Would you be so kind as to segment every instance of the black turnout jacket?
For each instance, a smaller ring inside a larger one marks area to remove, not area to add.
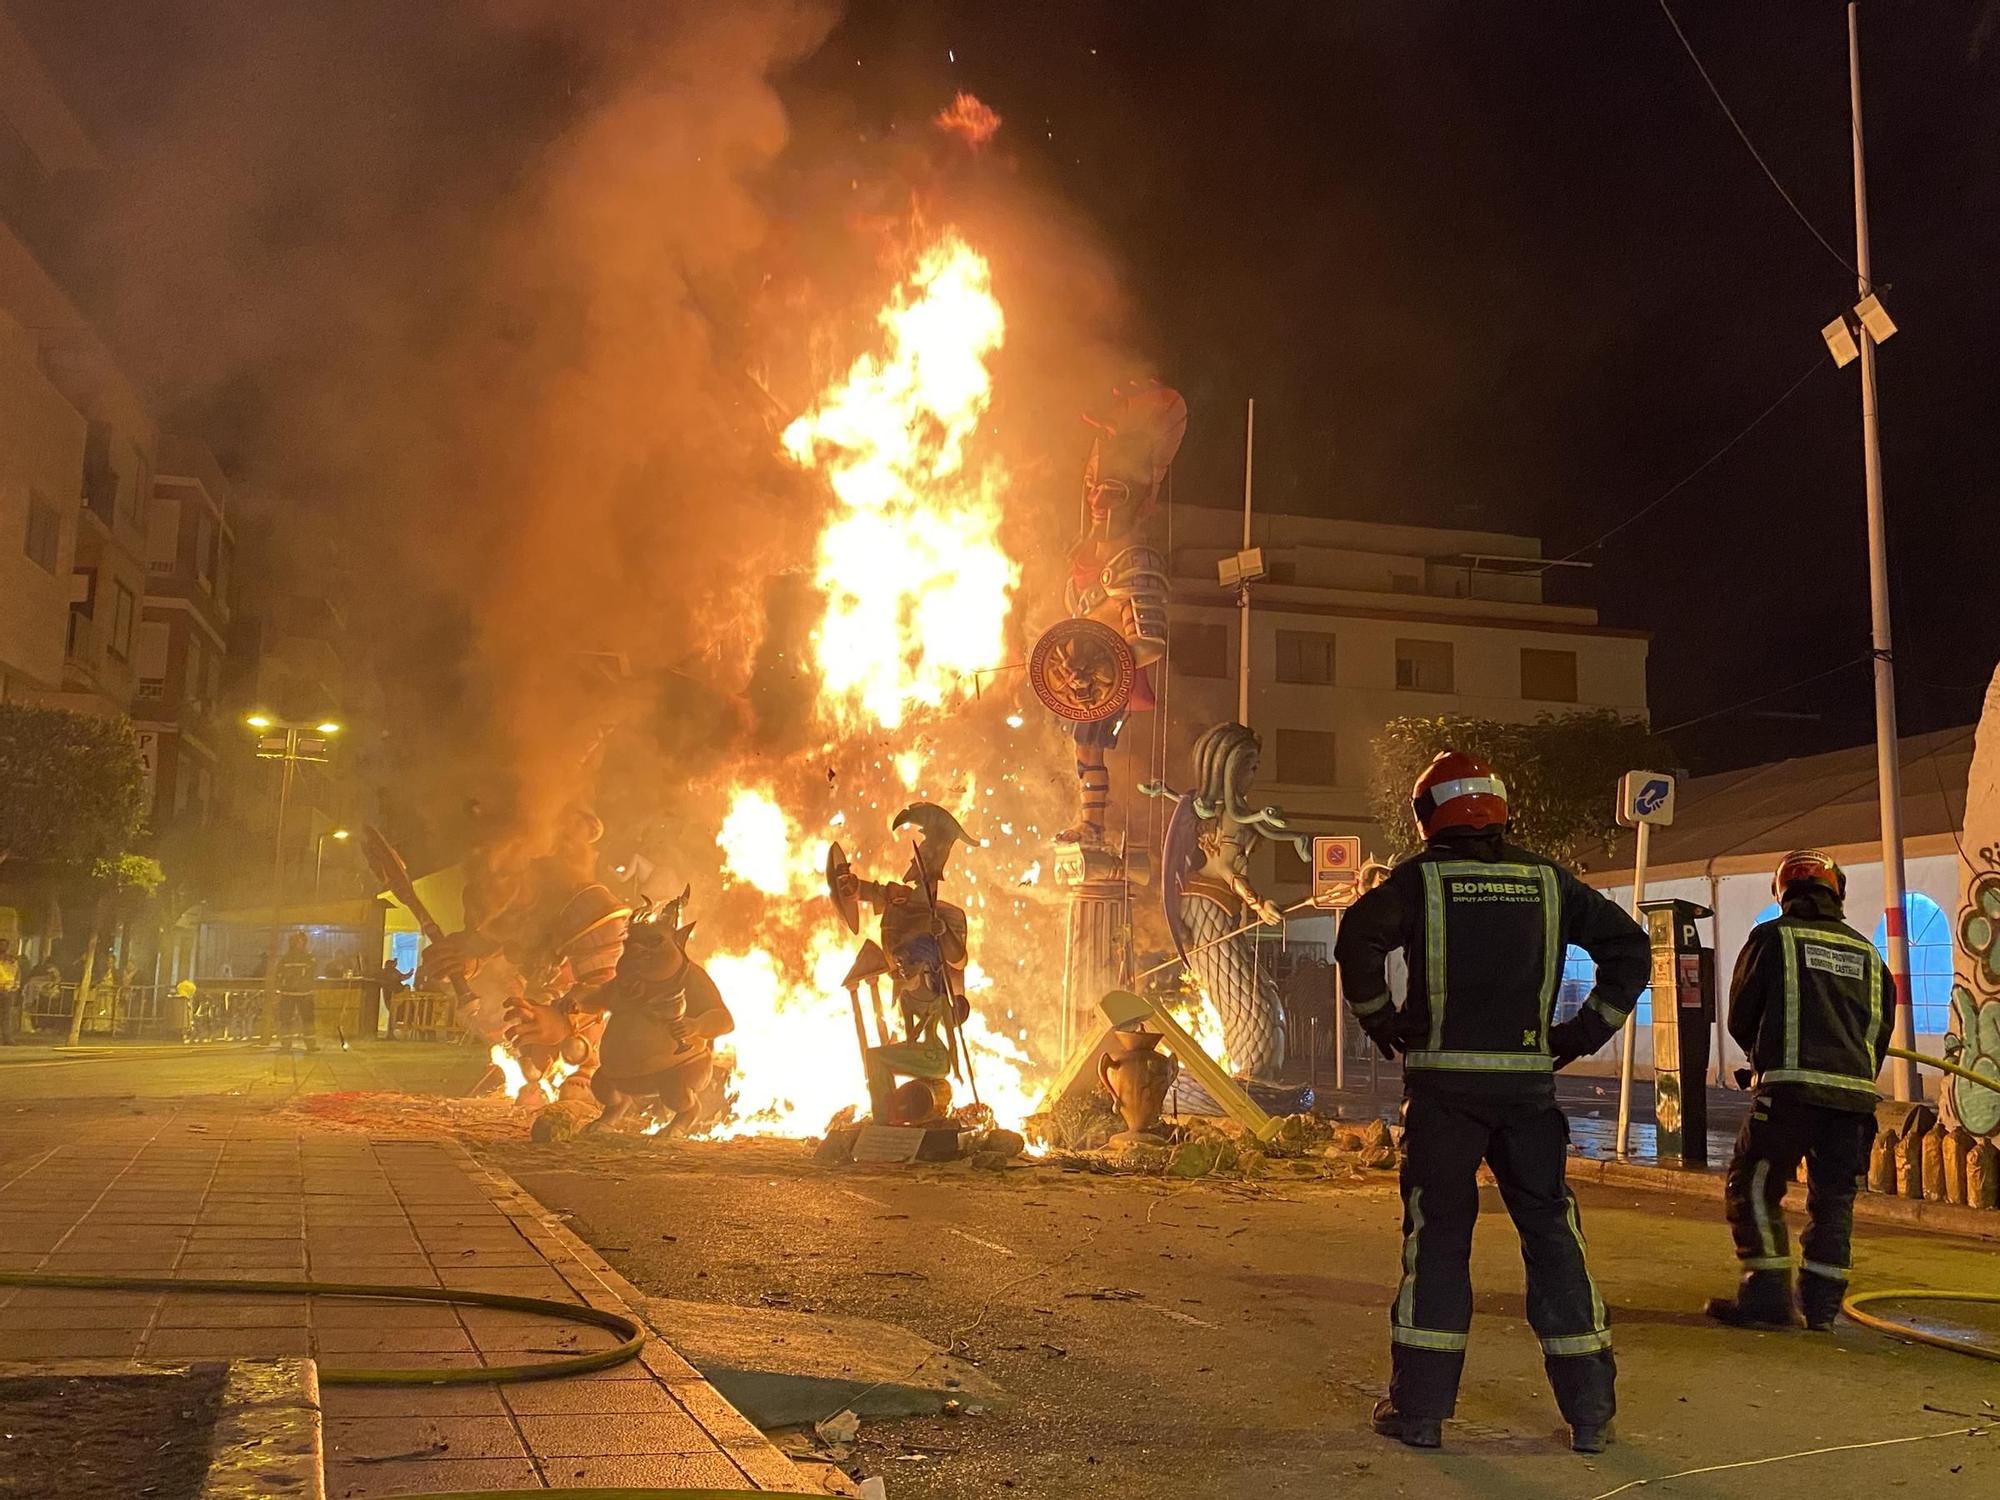
[[[1498,830],[1446,830],[1341,916],[1335,952],[1346,1000],[1364,1028],[1383,1050],[1403,1054],[1406,1091],[1425,1090],[1524,1100],[1552,1098],[1554,1069],[1600,1048],[1627,1020],[1650,976],[1650,948],[1646,933],[1629,915],[1553,861],[1504,841]],[[1558,1023],[1553,1019],[1567,945],[1581,947],[1597,965],[1594,988],[1574,1018]],[[1409,976],[1405,1003],[1395,1007],[1386,981],[1385,960],[1396,949],[1405,952]]]

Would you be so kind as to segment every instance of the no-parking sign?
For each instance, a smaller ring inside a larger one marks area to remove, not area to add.
[[[1360,837],[1320,835],[1313,838],[1312,855],[1313,905],[1321,909],[1341,909],[1352,905],[1361,893],[1362,858]]]

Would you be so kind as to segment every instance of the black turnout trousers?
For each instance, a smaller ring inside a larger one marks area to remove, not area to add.
[[[1476,1172],[1482,1161],[1490,1165],[1520,1238],[1527,1279],[1526,1314],[1543,1347],[1545,1367],[1563,1416],[1574,1427],[1608,1423],[1615,1409],[1615,1367],[1604,1305],[1589,1277],[1577,1203],[1565,1180],[1568,1122],[1553,1102],[1486,1100],[1413,1091],[1405,1102],[1401,1183],[1404,1206],[1403,1276],[1391,1310],[1392,1352],[1391,1398],[1398,1412],[1417,1417],[1448,1418],[1454,1410],[1472,1312],[1469,1254],[1479,1202]]]
[[[1807,1169],[1807,1224],[1801,1236],[1801,1297],[1812,1312],[1838,1308],[1849,1274],[1854,1199],[1876,1129],[1874,1113],[1832,1108],[1781,1095],[1759,1095],[1741,1129],[1726,1180],[1725,1209],[1739,1263],[1745,1273],[1772,1273],[1763,1279],[1780,1300],[1769,1312],[1788,1313],[1781,1286],[1792,1266],[1782,1203],[1802,1159]]]

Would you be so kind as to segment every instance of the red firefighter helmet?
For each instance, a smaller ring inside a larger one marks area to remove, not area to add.
[[[1488,765],[1476,757],[1452,749],[1440,752],[1416,780],[1412,792],[1413,816],[1422,835],[1427,839],[1448,828],[1500,828],[1509,821],[1506,786]]]
[[[1844,870],[1830,854],[1818,849],[1799,849],[1786,854],[1780,862],[1774,875],[1772,889],[1774,897],[1782,898],[1788,888],[1800,882],[1811,882],[1819,884],[1831,891],[1838,898],[1844,900],[1847,887],[1847,878]]]

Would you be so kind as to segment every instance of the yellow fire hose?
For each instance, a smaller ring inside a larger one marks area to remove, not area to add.
[[[244,1295],[282,1294],[434,1302],[490,1307],[587,1323],[619,1335],[622,1341],[614,1347],[536,1363],[444,1369],[388,1369],[319,1367],[320,1384],[350,1386],[417,1386],[531,1382],[583,1374],[614,1367],[638,1357],[646,1338],[644,1330],[630,1318],[579,1303],[497,1293],[420,1286],[335,1283],[311,1281],[214,1280],[0,1271],[0,1285],[54,1289]]]
[[[1927,1301],[2000,1305],[2000,1292],[1898,1288],[1850,1293],[1843,1301],[1843,1311],[1852,1319],[1883,1334],[1991,1361],[2000,1361],[2000,1348],[1932,1333],[1903,1322],[1863,1310],[1867,1304],[1886,1302]],[[2000,1080],[1983,1075],[1948,1061],[1891,1045],[1888,1054],[1949,1073],[1984,1088],[2000,1091]]]
[[[306,1281],[214,1280],[0,1271],[0,1286],[52,1289],[243,1295],[298,1295],[430,1302],[489,1307],[590,1324],[618,1335],[622,1341],[610,1348],[527,1364],[437,1369],[318,1368],[318,1380],[323,1385],[382,1387],[521,1383],[580,1375],[615,1367],[637,1357],[647,1339],[644,1329],[630,1317],[581,1304],[508,1294],[420,1286]],[[579,1500],[730,1500],[740,1492],[707,1489],[593,1488],[553,1492]],[[424,1500],[484,1500],[495,1492],[457,1492],[428,1496]],[[765,1492],[804,1497],[810,1492]],[[412,1500],[416,1497],[388,1497],[392,1500]]]

